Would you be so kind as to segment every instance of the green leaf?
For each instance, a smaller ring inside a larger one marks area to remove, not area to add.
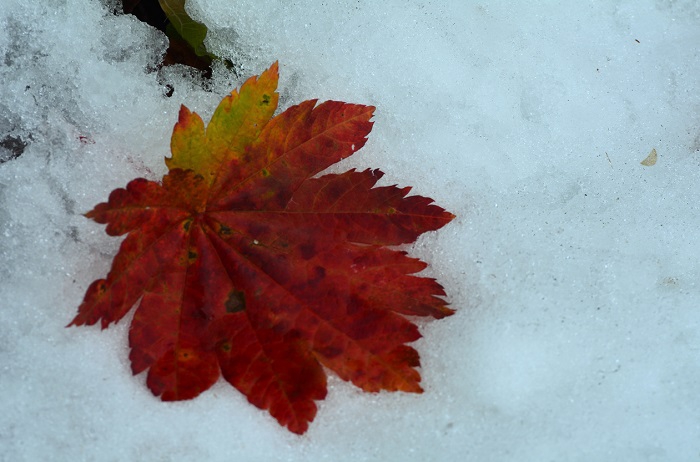
[[[207,56],[213,59],[215,56],[207,51],[204,43],[208,30],[204,24],[194,21],[188,14],[185,8],[186,0],[158,0],[161,7],[170,22],[176,33],[186,41],[192,48],[198,56]]]

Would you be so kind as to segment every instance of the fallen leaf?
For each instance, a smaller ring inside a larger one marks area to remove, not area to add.
[[[203,24],[193,20],[189,15],[185,8],[186,0],[157,0],[178,36],[185,40],[199,57],[206,56],[210,58],[215,58],[215,56],[208,52],[204,44],[204,41],[208,32],[207,27]],[[172,33],[167,35],[171,36]]]
[[[655,149],[652,149],[648,156],[642,161],[641,162],[642,165],[647,166],[652,166],[656,164],[657,160],[657,153]]]
[[[210,77],[212,71],[211,67],[212,61],[219,58],[207,50],[204,43],[208,30],[205,25],[193,20],[186,11],[185,5],[187,0],[121,0],[124,13],[132,14],[142,21],[164,32],[170,42],[162,63],[163,65],[182,64],[202,70],[205,77]],[[228,67],[232,66],[229,60],[224,60],[224,64]]]
[[[433,279],[415,276],[428,265],[391,246],[413,242],[423,232],[439,229],[454,217],[422,196],[408,196],[410,188],[375,185],[382,175],[377,169],[316,176],[324,169],[362,148],[372,127],[373,107],[333,101],[306,101],[272,118],[277,106],[278,63],[258,77],[253,77],[221,101],[206,129],[201,117],[182,106],[171,140],[172,157],[165,159],[169,171],[159,183],[140,178],[111,193],[108,202],[99,204],[85,216],[105,225],[109,236],[126,236],[106,278],[92,282],[70,326],[116,323],[136,306],[129,333],[131,367],[134,375],[148,370],[147,387],[164,401],[190,399],[211,387],[221,375],[259,408],[268,410],[281,424],[301,435],[318,411],[315,401],[327,396],[325,367],[366,391],[390,390],[421,393],[418,352],[407,344],[420,338],[419,330],[405,315],[441,318],[454,313],[445,305],[443,288]]]

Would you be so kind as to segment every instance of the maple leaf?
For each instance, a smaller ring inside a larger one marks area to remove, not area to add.
[[[160,183],[139,178],[112,192],[108,202],[99,204],[85,216],[107,225],[106,232],[113,237],[126,234],[107,278],[92,282],[71,325],[90,325],[100,322],[103,328],[121,319],[132,307],[137,306],[129,331],[131,369],[135,375],[148,370],[147,387],[164,401],[190,399],[209,388],[221,375],[260,409],[266,409],[283,425],[299,435],[306,431],[327,391],[324,366],[366,391],[390,390],[421,393],[418,351],[407,345],[421,336],[405,315],[441,318],[454,313],[445,305],[443,289],[435,280],[414,275],[428,265],[390,246],[413,242],[420,234],[446,225],[454,216],[422,196],[407,196],[410,188],[374,186],[382,175],[377,169],[316,176],[320,171],[361,149],[372,126],[373,107],[329,101],[317,105],[314,99],[292,107],[272,119],[277,103],[278,63],[257,77],[253,77],[221,101],[206,129],[201,118],[183,106],[171,140],[172,157],[165,159],[169,171]]]

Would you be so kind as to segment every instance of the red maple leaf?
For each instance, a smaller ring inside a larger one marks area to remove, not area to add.
[[[251,78],[219,104],[206,130],[201,117],[182,106],[171,142],[172,158],[165,158],[169,171],[160,183],[138,178],[111,193],[108,202],[99,204],[85,216],[107,225],[106,232],[113,236],[126,235],[107,278],[92,282],[70,326],[100,323],[104,329],[137,305],[129,333],[130,359],[134,375],[148,369],[147,386],[164,401],[192,399],[213,385],[221,375],[257,406],[267,410],[293,433],[305,432],[327,390],[324,366],[366,391],[395,390],[420,393],[419,354],[406,344],[420,338],[417,327],[403,315],[443,317],[454,312],[445,305],[443,289],[435,280],[414,275],[428,265],[388,246],[413,242],[421,233],[442,227],[454,217],[422,196],[407,196],[410,188],[374,187],[381,174],[378,169],[314,176],[362,147],[371,128],[373,107],[333,101],[306,101],[272,118],[277,105],[277,63],[258,77]]]

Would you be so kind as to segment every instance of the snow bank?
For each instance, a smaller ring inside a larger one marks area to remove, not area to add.
[[[700,313],[700,238],[700,54],[700,5],[693,1],[587,2],[577,5],[514,6],[510,3],[430,2],[191,0],[191,14],[210,26],[209,48],[240,65],[242,79],[280,60],[282,107],[314,97],[377,105],[374,129],[367,147],[335,169],[376,167],[386,172],[385,184],[410,185],[459,216],[449,227],[421,239],[410,251],[432,264],[427,272],[445,284],[457,316],[422,324],[423,395],[365,394],[335,377],[308,434],[294,437],[224,383],[190,402],[160,403],[144,386],[144,377],[129,374],[125,321],[103,333],[96,328],[66,329],[90,281],[104,275],[119,244],[81,214],[134,177],[160,178],[180,103],[209,117],[222,95],[241,83],[220,67],[207,91],[185,67],[153,71],[168,43],[163,35],[130,16],[115,16],[97,0],[27,2],[4,0],[0,15],[0,236],[0,387],[6,397],[0,405],[0,444],[3,460],[267,460],[271,461],[628,460],[689,460],[700,452]],[[654,147],[659,155],[654,167],[639,164]]]

